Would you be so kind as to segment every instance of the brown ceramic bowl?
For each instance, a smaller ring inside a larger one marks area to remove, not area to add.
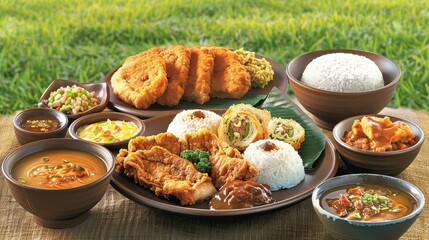
[[[96,144],[78,140],[65,138],[63,139],[50,139],[33,142],[25,145],[8,154],[4,159],[2,165],[2,171],[12,195],[19,204],[26,210],[34,215],[33,219],[40,225],[51,228],[65,228],[74,226],[82,222],[88,217],[90,209],[96,205],[101,199],[106,191],[110,181],[114,167],[114,157],[109,150]],[[96,155],[105,163],[107,171],[101,178],[89,184],[79,187],[67,189],[45,189],[33,187],[23,184],[11,177],[12,169],[18,161],[29,154],[54,149],[72,149],[87,152]]]
[[[324,50],[307,53],[297,57],[290,61],[286,68],[287,73],[290,85],[297,99],[306,110],[310,112],[317,125],[327,129],[332,129],[337,122],[349,117],[364,114],[375,114],[381,111],[388,104],[392,97],[399,81],[401,74],[399,67],[393,62],[384,56],[374,53],[356,50],[346,49],[334,49],[332,50]],[[384,79],[384,86],[375,90],[359,92],[336,92],[317,89],[309,86],[301,82],[302,75],[307,65],[314,59],[320,56],[331,53],[341,53],[349,53],[364,56],[375,62],[381,71]]]
[[[68,120],[67,116],[63,113],[53,109],[43,108],[37,108],[25,110],[16,114],[13,120],[14,130],[16,137],[20,144],[24,144],[38,140],[53,138],[64,138],[67,132]],[[23,123],[32,117],[38,117],[40,116],[48,116],[53,117],[59,121],[60,125],[58,129],[52,131],[44,132],[35,132],[27,130],[21,127]]]
[[[130,122],[134,123],[138,128],[137,132],[130,138],[118,142],[106,143],[96,143],[106,147],[113,150],[117,150],[121,148],[126,148],[130,139],[136,136],[142,135],[145,130],[145,126],[142,120],[132,115],[123,113],[115,112],[101,112],[103,113],[90,114],[80,118],[73,122],[70,126],[68,132],[71,137],[75,139],[79,139],[84,140],[79,137],[77,133],[80,127],[94,123],[105,121],[108,119],[112,120],[116,120]]]
[[[334,144],[347,168],[352,172],[359,172],[376,173],[390,175],[394,175],[398,174],[407,168],[413,161],[418,154],[423,144],[425,136],[423,130],[416,124],[410,121],[392,116],[388,116],[392,122],[399,120],[407,123],[416,137],[415,140],[416,141],[415,145],[403,150],[398,150],[382,152],[377,152],[355,148],[343,142],[340,138],[344,135],[345,131],[350,131],[354,121],[357,119],[361,119],[364,115],[360,115],[343,120],[336,125],[333,130]],[[369,116],[384,117],[385,115],[365,115]]]
[[[422,192],[414,185],[401,179],[384,175],[374,174],[350,174],[336,177],[327,180],[318,185],[313,191],[312,196],[312,204],[317,216],[323,225],[334,238],[351,240],[356,239],[378,240],[385,239],[397,239],[405,233],[415,221],[424,208],[425,198]],[[408,215],[397,219],[378,222],[358,221],[345,219],[334,215],[322,208],[320,201],[326,192],[332,189],[342,186],[353,184],[366,184],[379,185],[391,187],[401,190],[409,194],[415,199],[416,203],[414,210]]]
[[[99,112],[103,111],[106,108],[109,101],[109,86],[105,83],[82,83],[66,80],[54,80],[48,87],[43,94],[39,100],[38,104],[39,108],[48,108],[48,100],[51,92],[55,91],[61,87],[73,86],[74,85],[79,86],[85,89],[90,92],[95,92],[97,97],[100,101],[99,104],[83,112],[76,114],[67,114],[67,116],[71,122],[78,118],[88,114]]]

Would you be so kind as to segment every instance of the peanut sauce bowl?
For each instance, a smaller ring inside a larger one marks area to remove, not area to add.
[[[317,216],[326,230],[336,239],[364,239],[368,240],[375,239],[397,239],[403,235],[412,225],[416,220],[424,208],[425,198],[422,192],[414,185],[404,180],[390,176],[378,174],[369,174],[364,173],[360,174],[352,174],[339,176],[326,180],[318,185],[313,191],[311,199],[313,207]],[[409,214],[393,220],[372,221],[354,220],[350,220],[346,217],[341,217],[326,210],[322,206],[322,201],[325,195],[335,189],[345,186],[358,184],[359,185],[366,184],[383,186],[396,189],[410,196],[414,203],[414,207]]]
[[[423,130],[415,123],[411,121],[393,116],[381,115],[363,115],[351,117],[344,120],[335,125],[332,133],[335,147],[339,153],[341,158],[350,172],[359,173],[375,173],[389,175],[397,175],[406,169],[414,160],[418,154],[423,144],[425,137]],[[395,150],[383,152],[378,152],[370,150],[364,150],[348,145],[341,139],[344,135],[346,131],[350,131],[355,120],[360,119],[365,116],[373,116],[381,118],[385,116],[389,117],[392,122],[399,120],[407,124],[415,136],[415,144],[403,150]]]
[[[114,166],[114,157],[108,149],[99,145],[80,140],[61,138],[63,139],[48,139],[36,141],[22,146],[7,155],[4,159],[2,165],[2,172],[5,178],[11,194],[14,198],[22,207],[33,215],[33,220],[39,225],[50,228],[68,228],[80,224],[88,218],[90,211],[101,199],[104,195],[111,179]],[[84,185],[70,188],[44,188],[31,186],[25,182],[13,177],[13,170],[19,161],[30,155],[41,153],[44,155],[47,151],[54,150],[62,150],[62,149],[78,151],[95,156],[100,165],[105,166],[105,171],[100,171],[100,177]]]

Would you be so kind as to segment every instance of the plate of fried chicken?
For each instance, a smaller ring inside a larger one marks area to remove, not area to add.
[[[220,104],[248,103],[254,105],[263,100],[274,86],[283,92],[287,90],[288,82],[284,68],[274,61],[252,52],[236,51],[223,47],[200,47],[170,46],[165,48],[156,47],[149,49],[127,58],[122,65],[108,73],[102,81],[107,82],[111,90],[109,107],[115,110],[132,114],[144,118],[149,118],[162,114],[175,112],[179,110],[200,108],[204,109],[215,108]]]
[[[293,204],[308,197],[316,186],[324,180],[334,176],[338,168],[339,158],[331,141],[326,138],[325,148],[311,169],[306,169],[304,180],[294,187],[289,189],[284,189],[272,192],[272,197],[276,200],[267,204],[244,208],[212,210],[208,198],[221,186],[227,182],[240,181],[247,181],[255,176],[257,172],[253,165],[243,158],[237,150],[226,145],[206,129],[188,134],[181,138],[176,137],[167,131],[169,125],[175,117],[177,112],[154,117],[144,120],[146,127],[144,135],[131,140],[127,149],[121,149],[116,157],[116,170],[113,174],[111,185],[124,196],[136,202],[169,212],[187,215],[200,216],[232,216],[245,215],[269,211]],[[212,163],[210,176],[200,172],[191,167],[192,163],[181,158],[178,154],[185,149],[201,149],[206,150],[212,155],[210,159]],[[225,113],[224,109],[212,110],[219,114]]]

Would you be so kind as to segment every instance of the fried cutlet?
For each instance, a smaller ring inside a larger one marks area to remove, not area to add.
[[[191,53],[189,49],[183,46],[170,46],[159,52],[160,56],[165,60],[168,83],[167,89],[165,90],[164,94],[157,99],[157,103],[163,106],[175,106],[179,104],[179,102],[182,97],[184,92],[189,70],[190,64]]]
[[[243,97],[249,90],[251,85],[250,76],[241,60],[237,54],[230,50],[226,48],[220,47],[210,47],[210,49],[214,55],[214,69],[211,81],[210,89],[210,96],[218,98],[227,98],[238,99]]]
[[[168,81],[165,60],[155,51],[145,51],[127,58],[123,64],[113,75],[111,79],[111,85],[113,89],[113,94],[123,101],[140,109],[147,109],[152,104],[161,96],[162,96],[167,88]]]
[[[210,100],[210,84],[213,71],[214,63],[214,59],[213,54],[208,48],[204,47],[194,47],[190,48],[191,54],[191,58],[190,65],[189,74],[185,88],[184,99],[191,102],[195,102],[199,104],[203,104]]]

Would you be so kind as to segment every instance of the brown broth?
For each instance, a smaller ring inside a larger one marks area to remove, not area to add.
[[[62,149],[56,150],[47,150],[31,154],[18,161],[12,168],[12,177],[22,183],[30,186],[48,189],[62,189],[73,188],[85,185],[95,181],[105,174],[107,170],[105,163],[98,157],[92,154],[78,150]]]
[[[359,184],[360,185],[355,184],[351,185],[346,185],[335,188],[326,193],[322,195],[320,202],[322,208],[334,215],[338,215],[337,210],[333,208],[330,204],[334,199],[338,199],[341,194],[347,196],[352,195],[347,192],[348,189],[354,188],[359,186],[364,188],[365,190],[374,189],[377,191],[390,192],[389,194],[385,194],[391,201],[394,207],[400,206],[401,210],[397,212],[393,212],[388,210],[383,210],[367,219],[355,219],[350,216],[354,213],[350,212],[345,216],[342,217],[349,220],[359,220],[372,222],[376,222],[396,219],[407,215],[411,213],[415,208],[416,204],[416,200],[409,194],[405,192],[395,188],[384,186],[379,185]]]
[[[20,126],[22,128],[25,130],[33,132],[46,132],[53,131],[60,128],[61,126],[60,122],[54,117],[52,116],[39,115],[41,116],[32,116],[24,120]]]

